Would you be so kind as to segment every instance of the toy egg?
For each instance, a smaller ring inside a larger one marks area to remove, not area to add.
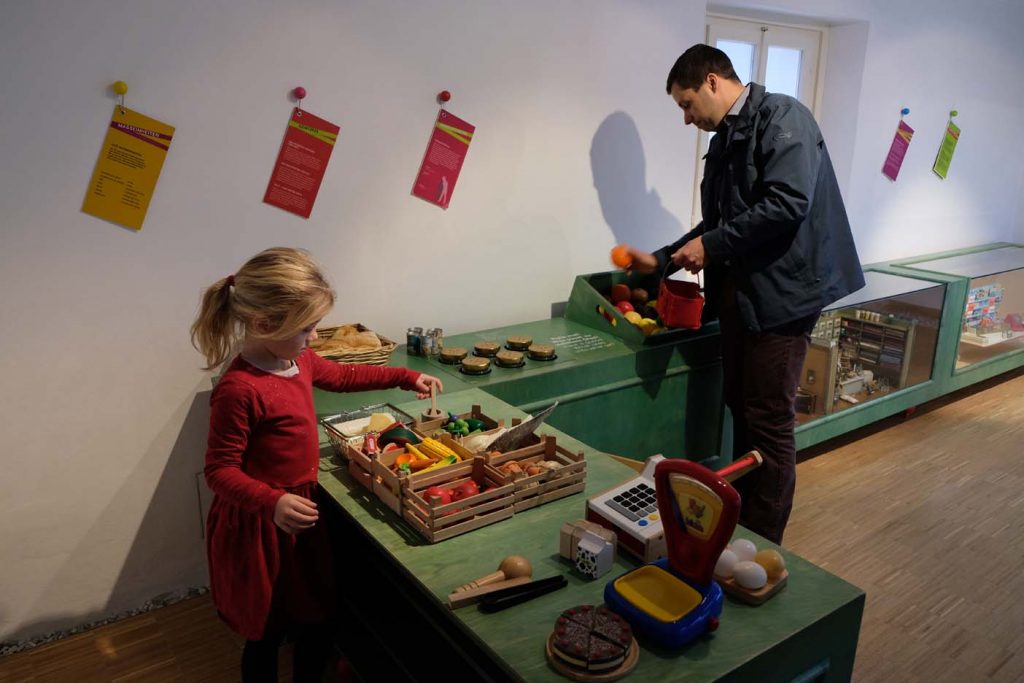
[[[772,580],[778,579],[782,574],[785,569],[785,560],[779,552],[773,549],[765,549],[758,552],[755,556],[754,561],[765,569],[768,578]]]
[[[496,341],[482,341],[474,344],[474,354],[481,357],[493,357],[498,353],[500,346]]]
[[[724,578],[732,578],[734,573],[734,568],[738,561],[738,559],[733,551],[727,548],[721,554],[715,566],[714,575]]]
[[[524,357],[522,351],[501,350],[496,354],[495,359],[496,364],[500,367],[509,368],[516,368],[524,365]]]
[[[533,342],[532,337],[524,335],[512,335],[507,338],[506,343],[506,348],[510,350],[521,351],[525,351]]]
[[[767,582],[767,574],[764,568],[758,563],[751,561],[741,561],[735,564],[733,574],[733,578],[738,585],[749,590],[757,590],[764,587]]]
[[[445,347],[440,354],[440,362],[453,365],[462,361],[467,355],[467,349],[460,347]]]
[[[753,561],[757,551],[756,547],[753,542],[747,539],[737,539],[731,544],[731,548],[739,561]]]
[[[460,371],[466,374],[475,375],[485,374],[490,371],[490,360],[486,358],[476,357],[467,357],[461,360]]]
[[[528,356],[534,360],[552,360],[556,357],[555,350],[555,346],[550,344],[532,344],[528,347],[527,352]]]

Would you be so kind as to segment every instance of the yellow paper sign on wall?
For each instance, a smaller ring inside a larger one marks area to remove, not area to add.
[[[104,144],[90,183],[82,208],[85,213],[137,230],[141,228],[175,129],[171,126],[117,105],[114,111]]]

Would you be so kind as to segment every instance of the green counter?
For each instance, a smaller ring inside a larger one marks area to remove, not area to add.
[[[492,365],[490,373],[480,376],[463,375],[458,366],[443,364],[439,360],[407,355],[403,346],[393,353],[390,363],[441,377],[448,395],[465,388],[477,388],[532,415],[557,400],[560,406],[550,419],[551,425],[577,437],[596,449],[641,461],[656,453],[699,461],[720,455],[723,414],[717,326],[689,335],[683,343],[635,347],[610,334],[561,317],[446,337],[445,347],[463,347],[471,354],[475,343],[488,339],[503,344],[510,335],[528,335],[537,343],[554,343],[557,357],[551,361],[526,360],[524,368],[506,369]],[[343,403],[325,392],[316,393],[317,411],[322,414],[340,412]],[[386,394],[373,391],[361,404],[373,403]]]
[[[343,612],[347,625],[342,637],[355,667],[367,680],[418,680],[428,675],[449,680],[520,680],[534,682],[566,680],[546,664],[544,642],[561,610],[579,604],[601,604],[605,582],[636,566],[629,557],[617,557],[613,571],[595,582],[582,579],[558,553],[561,523],[584,517],[587,497],[634,476],[633,470],[548,425],[539,431],[556,436],[559,444],[587,455],[586,492],[558,500],[431,546],[373,496],[325,458],[319,482],[335,504],[324,512],[333,520],[339,554]],[[643,645],[638,665],[627,681],[798,680],[846,681],[851,675],[864,600],[864,592],[781,548],[790,574],[787,587],[761,607],[751,607],[727,597],[719,630],[674,653]],[[569,579],[569,587],[498,613],[486,615],[473,606],[450,611],[445,598],[454,587],[494,571],[502,558],[510,554],[524,555],[533,563],[535,579],[561,574]],[[443,393],[438,405],[451,412],[463,412],[476,403],[491,417],[508,419],[525,414],[480,388]],[[424,401],[406,401],[407,392],[334,395],[330,410],[353,409],[383,397],[414,416],[427,405]],[[777,547],[741,528],[736,536],[750,538],[761,548]],[[318,408],[327,407],[318,394]]]

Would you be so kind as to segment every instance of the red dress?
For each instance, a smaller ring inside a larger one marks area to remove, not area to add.
[[[311,387],[340,392],[392,388],[413,389],[420,373],[401,368],[360,365],[343,365],[324,360],[308,349],[295,360],[299,373],[287,377],[265,372],[237,356],[212,392],[210,427],[205,465],[206,480],[215,495],[207,520],[207,546],[212,598],[224,622],[248,640],[258,640],[287,623],[319,623],[330,617],[333,601],[329,543],[323,523],[293,537],[273,524],[274,508],[279,498],[288,491],[316,501],[319,454],[319,437]]]

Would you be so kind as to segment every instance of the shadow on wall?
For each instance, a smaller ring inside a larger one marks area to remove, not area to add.
[[[112,554],[126,551],[112,536],[129,507],[141,509],[133,502],[148,496],[148,503],[103,609],[91,614],[75,613],[52,615],[52,605],[42,604],[32,612],[50,611],[51,616],[19,628],[12,639],[29,638],[100,621],[116,615],[138,611],[147,606],[155,606],[189,589],[208,585],[199,491],[206,497],[205,484],[195,475],[203,469],[209,418],[209,391],[201,391],[176,411],[99,516],[51,582],[51,586],[82,584],[81,574],[89,571],[98,547],[110,546]],[[165,461],[158,479],[154,474],[157,459]],[[174,443],[168,456],[165,444],[173,438]]]
[[[680,221],[663,207],[657,192],[646,185],[646,164],[642,141],[635,123],[629,115],[620,111],[611,114],[602,121],[593,138],[590,152],[592,173],[604,219],[611,229],[617,243],[629,243],[648,250],[654,250],[680,237],[683,231]]]

